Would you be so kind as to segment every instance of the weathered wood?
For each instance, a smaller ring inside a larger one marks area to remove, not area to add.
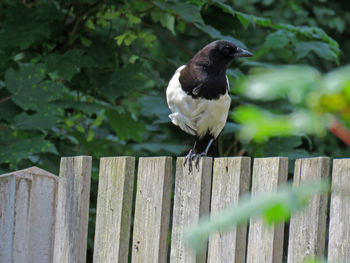
[[[13,263],[21,262],[36,263],[45,263],[52,262],[55,219],[57,192],[58,185],[56,176],[48,172],[36,167],[18,171],[0,176],[0,262]]]
[[[250,183],[250,175],[251,157],[232,157],[230,158],[216,158],[214,162],[211,205],[211,215],[216,215],[222,210],[237,203],[240,196],[249,191]],[[245,259],[247,228],[246,224],[238,227],[234,227],[230,232],[219,233],[213,234],[210,238],[208,252],[208,263],[225,263],[229,262],[236,263],[244,263]]]
[[[284,224],[281,223],[275,227],[267,226],[261,217],[251,219],[249,229],[247,259],[247,263],[254,263],[258,262],[265,263],[277,263],[282,262],[283,244],[283,236]],[[252,196],[255,196],[259,194],[272,192],[277,190],[278,185],[286,182],[288,174],[288,159],[281,157],[276,157],[272,158],[258,158],[254,160],[252,184]]]
[[[184,243],[183,234],[184,228],[199,221],[199,216],[209,212],[211,185],[212,163],[212,158],[204,157],[200,161],[200,166],[198,171],[194,166],[192,173],[189,173],[188,166],[184,166],[184,158],[178,158],[176,165],[175,190],[174,201],[171,250],[170,257],[170,263],[180,263],[184,262],[188,263],[195,262],[205,262],[206,253],[206,249],[203,250],[203,253],[196,258],[194,252]]]
[[[58,192],[58,196],[57,211],[55,233],[54,256],[54,262],[57,263],[67,262],[84,263],[86,262],[86,251],[88,223],[90,189],[91,173],[91,157],[87,156],[80,156],[78,157],[69,157],[61,158],[60,169],[59,175],[60,173]]]
[[[132,250],[132,263],[155,262],[166,262],[168,247],[168,235],[170,215],[172,176],[172,157],[154,157],[152,158],[140,158],[139,160],[135,209],[133,237]]]
[[[300,213],[291,216],[289,235],[288,262],[301,263],[310,258],[323,257],[324,255],[327,213],[327,194],[317,195],[310,198],[310,201],[308,207]],[[326,178],[329,174],[329,158],[325,157],[320,157],[316,158],[296,159],[293,182],[293,186],[298,186],[303,183],[313,180],[317,181],[321,178]]]
[[[328,262],[348,262],[350,259],[350,159],[336,159],[333,161],[332,182],[332,189],[330,209],[329,243],[328,244]]]
[[[93,263],[128,263],[128,257],[132,203],[134,181],[135,161],[135,157],[112,157],[108,158],[101,158],[100,165],[96,223]]]

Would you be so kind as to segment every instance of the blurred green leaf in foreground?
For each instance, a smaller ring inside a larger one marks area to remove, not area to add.
[[[228,208],[217,215],[210,217],[203,217],[197,225],[189,227],[185,232],[185,238],[188,244],[197,251],[199,251],[203,248],[203,244],[209,239],[209,235],[215,232],[227,231],[231,229],[234,225],[246,223],[251,217],[262,216],[268,225],[273,225],[289,219],[290,215],[305,208],[308,203],[308,199],[315,194],[320,194],[329,190],[329,185],[327,181],[320,181],[316,182],[309,182],[297,187],[292,187],[291,183],[280,187],[277,192],[263,195],[258,195],[250,199],[250,195],[243,196],[238,205],[233,207]]]
[[[248,104],[236,108],[232,115],[233,119],[242,124],[239,133],[241,138],[248,141],[253,140],[258,142],[262,142],[273,136],[288,136],[306,134],[325,135],[327,127],[332,130],[335,124],[339,122],[346,127],[350,127],[350,66],[346,65],[323,75],[315,69],[308,66],[287,66],[277,69],[261,70],[257,73],[250,74],[248,77],[240,80],[237,85],[240,93],[251,100],[263,102],[270,105],[279,100],[285,100],[284,104],[290,104],[290,111],[286,112],[267,110]]]

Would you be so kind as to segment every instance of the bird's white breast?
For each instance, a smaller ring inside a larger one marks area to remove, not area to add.
[[[170,81],[166,91],[168,106],[172,113],[169,116],[172,122],[186,132],[193,135],[201,137],[209,132],[216,138],[224,127],[227,119],[228,113],[230,107],[231,99],[227,92],[217,99],[208,100],[203,98],[197,98],[195,99],[188,95],[181,89],[181,85],[179,79],[180,71],[186,66],[180,66]]]

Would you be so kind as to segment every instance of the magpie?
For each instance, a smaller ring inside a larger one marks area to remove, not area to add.
[[[188,134],[195,136],[195,143],[185,158],[184,166],[188,162],[190,172],[192,169],[192,161],[195,161],[196,168],[199,169],[199,160],[201,156],[207,156],[210,147],[225,126],[231,102],[231,99],[228,93],[230,88],[228,80],[226,75],[226,71],[230,63],[234,58],[249,57],[254,54],[237,46],[230,41],[222,40],[218,40],[210,43],[196,53],[188,63],[178,68],[170,81],[166,90],[167,105],[172,113],[169,116],[172,123],[178,126]]]

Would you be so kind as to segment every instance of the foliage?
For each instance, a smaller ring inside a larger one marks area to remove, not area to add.
[[[232,107],[252,103],[251,99],[236,94],[235,81],[245,81],[245,75],[251,67],[274,68],[282,64],[307,64],[316,69],[310,69],[310,77],[325,79],[320,72],[327,72],[340,65],[349,64],[348,58],[340,55],[349,53],[350,45],[346,30],[350,21],[347,1],[303,1],[211,0],[200,1],[194,0],[122,0],[118,1],[88,0],[69,1],[65,0],[6,0],[0,2],[0,173],[36,165],[57,174],[60,156],[88,154],[94,156],[93,171],[92,199],[96,196],[98,158],[102,156],[132,155],[139,156],[170,154],[176,156],[184,153],[193,140],[169,123],[168,111],[165,99],[165,89],[168,81],[178,67],[188,61],[195,52],[214,39],[227,39],[255,53],[254,58],[235,61],[227,73],[232,87]],[[294,133],[292,137],[274,138],[262,143],[238,140],[235,134],[241,126],[229,120],[218,142],[219,151],[222,156],[244,154],[253,156],[284,155],[292,158],[314,155],[348,156],[350,152],[335,136],[317,137]],[[255,101],[254,105],[276,113],[292,113],[297,108],[283,96],[276,101]],[[336,105],[337,99],[324,97],[326,101],[334,99],[334,103],[325,103],[320,100],[322,109]],[[298,91],[290,95],[298,98]],[[338,109],[330,108],[326,112],[331,112]],[[303,94],[309,94],[306,87]]]
[[[308,134],[325,135],[327,128],[332,129],[337,118],[340,120],[348,127],[350,127],[350,66],[345,66],[335,70],[323,76],[316,70],[312,68],[303,66],[288,66],[281,69],[266,70],[257,74],[253,74],[239,83],[238,86],[244,95],[250,99],[270,102],[283,99],[287,99],[292,109],[288,114],[284,115],[276,111],[273,113],[251,105],[244,105],[234,109],[233,118],[242,124],[240,131],[241,138],[247,140],[253,139],[260,142],[265,140],[273,136],[296,136],[299,134]]]
[[[277,224],[288,219],[291,214],[301,210],[308,204],[308,199],[315,194],[319,194],[328,190],[330,185],[325,181],[318,182],[309,182],[293,188],[291,184],[282,186],[274,193],[268,194],[258,195],[252,198],[248,195],[241,198],[239,203],[237,206],[227,208],[216,216],[208,217],[202,217],[197,225],[189,227],[185,232],[185,238],[188,244],[197,251],[200,251],[205,243],[209,239],[209,235],[215,232],[219,232],[226,231],[238,224],[242,224],[247,223],[250,218],[261,216],[265,222],[271,225]]]
[[[240,79],[249,67],[259,65],[266,67],[276,62],[287,63],[307,63],[318,66],[318,70],[334,67],[339,61],[340,50],[337,41],[316,25],[320,18],[314,15],[306,23],[288,24],[286,11],[276,14],[286,8],[285,4],[272,5],[272,1],[266,1],[261,5],[253,1],[244,6],[240,1],[230,2],[221,0],[211,1],[127,1],[114,2],[92,1],[6,1],[1,4],[0,51],[0,123],[1,129],[0,142],[2,146],[0,168],[3,172],[34,164],[57,173],[57,165],[60,155],[88,154],[97,157],[104,155],[115,155],[182,154],[191,141],[185,134],[170,125],[167,117],[168,111],[164,98],[164,91],[167,82],[176,68],[187,61],[194,52],[213,39],[227,39],[251,50],[256,54],[253,61],[234,62],[233,69],[228,72],[231,83],[236,79]],[[221,154],[236,155],[242,148],[234,135],[238,127],[230,121],[219,143]],[[258,155],[261,145],[248,144],[243,146],[250,155]],[[334,22],[339,33],[345,29],[339,19]],[[242,99],[234,99],[235,104],[241,104]],[[298,147],[303,144],[304,139],[300,139]],[[335,17],[329,11],[326,16]],[[265,11],[256,13],[261,8]]]

